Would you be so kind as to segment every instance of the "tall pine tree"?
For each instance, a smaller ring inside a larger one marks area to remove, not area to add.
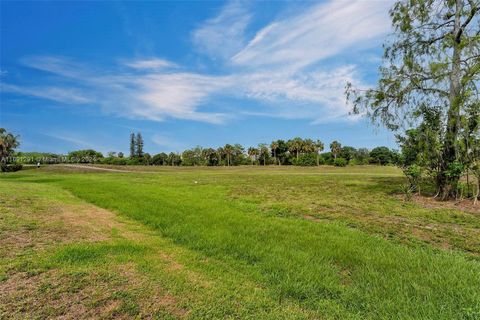
[[[136,155],[136,143],[135,134],[132,132],[130,135],[130,158],[134,158]]]
[[[135,143],[136,151],[136,155],[138,158],[142,158],[144,154],[143,151],[143,146],[144,144],[143,139],[141,133],[138,132],[136,136]]]

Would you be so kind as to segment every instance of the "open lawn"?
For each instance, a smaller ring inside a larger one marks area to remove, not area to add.
[[[103,167],[125,172],[54,166],[0,175],[0,317],[11,318],[97,318],[219,319],[480,319],[480,213],[463,211],[433,201],[405,202],[400,195],[401,185],[405,182],[400,171],[392,167],[304,168],[292,167],[181,168],[155,167]]]

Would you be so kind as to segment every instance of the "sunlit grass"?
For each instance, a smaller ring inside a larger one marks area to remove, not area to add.
[[[473,318],[480,313],[480,263],[467,252],[475,253],[475,239],[470,239],[479,225],[479,219],[474,215],[451,210],[428,209],[409,203],[405,203],[394,194],[403,181],[397,169],[374,167],[340,169],[252,168],[180,170],[162,168],[158,173],[81,173],[29,172],[8,176],[5,180],[15,184],[35,184],[67,190],[77,197],[141,223],[157,237],[183,252],[181,262],[218,284],[223,283],[213,296],[223,296],[226,303],[223,309],[208,298],[191,297],[190,317],[271,316],[283,311],[293,317],[334,318],[417,318],[434,319]],[[81,267],[95,265],[131,263],[150,276],[161,274],[164,279],[176,279],[155,270],[151,250],[156,247],[152,239],[133,244],[117,241],[101,244],[79,244],[60,247],[47,259],[52,265]],[[433,224],[438,228],[418,235],[408,233],[418,227]],[[259,288],[260,292],[236,292],[243,282]],[[238,298],[251,304],[234,310],[231,304]],[[460,236],[449,233],[455,224],[465,232]],[[453,251],[444,251],[437,241],[448,244]],[[184,288],[171,285],[177,293],[186,292]],[[232,291],[224,285],[228,283],[232,285]]]

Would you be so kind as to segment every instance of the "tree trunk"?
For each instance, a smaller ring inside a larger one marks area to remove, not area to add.
[[[467,189],[467,197],[469,197],[470,192],[469,187],[470,189],[469,182],[469,172],[468,168],[466,173]]]
[[[442,155],[441,176],[439,187],[441,191],[443,200],[456,198],[456,190],[452,187],[456,185],[458,181],[458,177],[452,177],[450,178],[446,176],[446,171],[450,165],[458,159],[458,146],[457,139],[459,130],[460,122],[461,92],[461,71],[460,67],[461,61],[461,35],[462,31],[460,18],[463,5],[462,0],[456,0],[456,8],[454,29],[453,33],[454,39],[454,43],[452,59],[452,67],[450,75],[449,102],[449,106],[446,132]]]
[[[478,198],[480,194],[480,176],[477,176],[477,184],[476,193],[474,197],[474,204],[475,206],[478,200]]]

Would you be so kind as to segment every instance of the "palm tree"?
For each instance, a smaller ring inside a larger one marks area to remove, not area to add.
[[[232,164],[234,164],[243,158],[245,150],[243,146],[242,145],[237,143],[233,145],[232,156],[231,160]]]
[[[253,165],[256,160],[256,158],[258,154],[258,149],[257,149],[253,147],[249,147],[247,152],[248,152],[249,157],[251,158],[252,164]]]
[[[212,166],[218,163],[218,154],[216,150],[212,148],[205,148],[207,149],[202,149],[202,156],[204,163],[208,166]]]
[[[341,144],[337,141],[335,140],[330,144],[330,148],[333,155],[334,155],[334,159],[336,159],[338,154],[340,153],[341,149]]]
[[[296,154],[296,157],[298,161],[300,151],[302,147],[303,141],[301,138],[297,137],[292,140],[289,141],[289,151]]]
[[[229,144],[226,144],[223,148],[227,158],[227,166],[231,166],[230,165],[231,156],[234,150],[233,146]]]
[[[221,147],[220,146],[217,150],[218,157],[218,161],[219,165],[221,165],[222,157],[223,154],[225,153],[223,148]]]
[[[174,166],[176,161],[176,154],[173,152],[171,152],[168,156],[168,160],[171,166]]]
[[[301,152],[309,154],[315,152],[315,145],[313,141],[314,140],[309,139],[305,139],[302,144],[301,147]]]
[[[270,145],[271,151],[272,149],[274,160],[275,158],[275,163],[277,163],[277,156],[276,152],[279,147],[279,145],[278,141],[273,141]]]
[[[263,164],[265,167],[266,163],[266,157],[268,156],[269,152],[268,146],[267,145],[262,143],[263,144],[259,144],[259,149],[260,157],[264,158],[263,159]]]
[[[317,166],[319,166],[319,163],[320,153],[324,150],[324,146],[323,142],[317,139],[314,144],[315,148],[315,151],[317,155]]]

